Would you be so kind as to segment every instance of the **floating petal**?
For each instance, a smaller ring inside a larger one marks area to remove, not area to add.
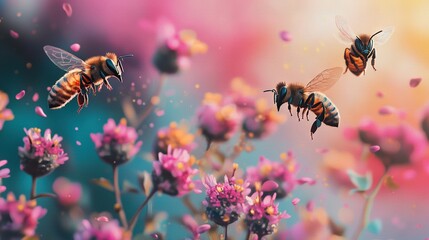
[[[378,145],[373,145],[369,147],[370,152],[374,153],[379,151],[380,150],[380,146]]]
[[[71,17],[72,15],[72,6],[68,3],[63,3],[63,6],[62,7],[68,17]]]
[[[15,39],[19,38],[19,33],[15,32],[17,31],[10,30],[10,36]]]
[[[47,116],[44,112],[42,108],[39,106],[38,105],[35,109],[36,114],[38,114],[38,115],[43,117],[47,117]]]
[[[37,102],[39,98],[39,94],[38,93],[34,93],[33,98],[32,96],[32,100],[33,102]]]
[[[80,50],[80,44],[76,43],[75,43],[70,46],[70,47],[72,51],[77,52]]]
[[[286,42],[292,41],[290,40],[292,39],[290,33],[288,31],[284,31],[284,30],[280,32],[279,35],[281,39],[282,40]]]
[[[292,203],[295,207],[300,201],[300,199],[299,198],[294,198],[292,201]]]
[[[25,95],[25,90],[20,91],[17,95],[16,93],[15,99],[16,97],[16,100],[18,100],[22,99]]]
[[[414,88],[418,86],[422,80],[422,78],[414,78],[409,81],[409,86],[412,88]]]

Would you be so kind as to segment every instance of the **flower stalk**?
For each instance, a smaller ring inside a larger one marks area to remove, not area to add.
[[[121,194],[118,181],[119,181],[118,167],[117,165],[113,165],[113,175],[114,187],[114,191],[116,202],[114,206],[115,210],[118,214],[120,218],[122,224],[124,228],[128,228],[128,224],[124,209],[123,208],[122,202],[121,199]]]

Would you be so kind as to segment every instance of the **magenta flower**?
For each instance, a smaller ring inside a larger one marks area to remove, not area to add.
[[[67,179],[63,177],[59,177],[54,181],[53,185],[53,189],[55,193],[57,196],[59,203],[63,206],[72,206],[78,204],[79,201],[81,197],[82,192],[82,188],[80,184],[78,183],[73,183],[71,182]]]
[[[90,221],[86,219],[82,220],[82,221],[77,231],[74,235],[74,240],[130,240],[131,236],[129,233],[119,226],[118,220],[111,220],[110,218],[102,216],[103,217],[96,217]]]
[[[192,239],[195,240],[199,240],[202,233],[204,233],[210,230],[211,226],[209,224],[205,224],[199,225],[198,224],[194,218],[190,215],[188,214],[186,214],[181,218],[182,222],[186,227],[192,234],[193,235]]]
[[[280,186],[272,192],[264,192],[264,194],[272,195],[276,193],[278,199],[281,199],[285,197],[291,192],[293,191],[298,183],[298,179],[296,177],[296,173],[298,169],[298,166],[293,157],[291,153],[289,153],[284,160],[284,162],[274,162],[262,156],[260,157],[258,165],[253,167],[248,167],[246,174],[247,180],[250,184],[254,184],[257,182],[265,183],[265,182],[270,180],[275,182]]]
[[[158,161],[154,161],[153,164],[152,180],[154,185],[154,189],[161,191],[166,194],[173,196],[181,196],[186,194],[192,190],[196,192],[200,190],[196,188],[195,184],[192,180],[192,178],[199,170],[191,168],[195,162],[195,158],[191,157],[187,151],[183,149],[173,149],[169,146],[167,154],[159,153],[159,157]]]
[[[172,24],[164,23],[159,26],[159,35],[158,37],[159,45],[153,57],[152,62],[159,72],[168,74],[172,74],[176,73],[180,70],[188,67],[190,62],[190,57],[195,54],[207,52],[207,45],[196,38],[196,35],[193,31],[185,30],[178,33]]]
[[[411,163],[421,159],[424,155],[427,144],[425,137],[422,133],[407,125],[403,124],[392,126],[380,127],[373,121],[369,119],[364,119],[358,127],[359,136],[361,141],[366,144],[379,146],[380,150],[374,153],[381,161],[386,168],[396,165],[402,165]]]
[[[281,219],[291,218],[285,211],[280,213],[278,209],[278,204],[275,204],[276,194],[272,196],[268,195],[263,198],[261,190],[257,190],[250,198],[248,196],[248,204],[245,211],[246,213],[245,222],[250,232],[258,236],[258,239],[260,239],[264,236],[272,234],[276,230]]]
[[[198,127],[202,130],[202,134],[207,138],[208,142],[221,142],[229,140],[235,133],[238,129],[241,120],[241,116],[237,111],[235,104],[229,104],[222,101],[222,96],[219,94],[206,93],[205,98],[202,105],[197,112]]]
[[[13,194],[14,193],[9,193],[6,199],[0,197],[0,236],[5,239],[18,239],[22,238],[26,236],[30,237],[35,235],[35,231],[37,227],[38,221],[41,218],[46,214],[47,210],[41,207],[36,205],[36,201],[33,200],[27,201],[24,195],[21,195],[17,200]]]
[[[107,123],[103,127],[104,133],[91,133],[90,136],[94,143],[97,150],[98,156],[104,161],[109,164],[114,165],[119,165],[127,162],[135,156],[138,152],[142,144],[141,140],[137,142],[136,141],[138,137],[136,130],[131,127],[127,127],[126,119],[121,119],[120,123],[117,126],[113,119],[109,119]]]
[[[2,180],[3,178],[7,178],[10,177],[10,169],[8,168],[2,168],[4,169],[0,169],[0,193],[4,192],[6,190],[6,186],[2,186],[1,183],[2,185]],[[6,165],[7,164],[7,160],[0,160],[0,167],[2,167]]]
[[[14,119],[14,116],[11,110],[6,108],[7,104],[9,103],[9,99],[7,94],[1,91],[0,92],[0,130],[1,130],[5,121],[9,121]]]
[[[55,134],[52,138],[50,129],[46,129],[43,137],[41,134],[41,130],[37,128],[32,128],[28,130],[24,129],[26,136],[23,138],[24,146],[18,148],[18,153],[21,159],[21,169],[30,175],[34,177],[39,177],[47,174],[51,172],[59,166],[65,163],[68,159],[67,155],[62,148],[61,143],[62,139],[63,138]]]
[[[206,197],[202,204],[206,207],[206,214],[210,220],[221,226],[226,226],[238,220],[239,216],[244,213],[244,210],[246,202],[246,196],[250,193],[250,189],[248,187],[248,183],[241,180],[236,181],[234,177],[229,178],[225,175],[223,183],[218,183],[213,175],[208,175],[203,179],[203,184],[206,188]]]

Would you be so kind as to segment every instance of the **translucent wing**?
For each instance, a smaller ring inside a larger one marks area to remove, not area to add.
[[[331,68],[325,70],[319,74],[312,80],[307,84],[304,90],[306,92],[326,91],[327,90],[335,84],[342,74],[343,70],[341,67],[334,67],[336,68]]]
[[[386,28],[382,30],[383,31],[375,36],[374,35],[374,40],[377,45],[381,45],[386,43],[390,38],[392,35],[394,31],[394,27],[392,26],[389,27],[386,27]]]
[[[339,36],[340,40],[346,44],[349,44],[354,42],[356,38],[356,35],[352,29],[348,24],[346,20],[341,16],[336,16],[335,19],[336,25],[340,32]]]
[[[83,70],[87,64],[81,59],[77,57],[70,53],[58,48],[51,46],[44,46],[44,50],[47,55],[52,62],[61,69],[65,71],[69,71],[76,68],[81,69]]]

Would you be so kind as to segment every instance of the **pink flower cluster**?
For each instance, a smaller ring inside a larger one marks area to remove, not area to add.
[[[136,142],[138,137],[137,133],[135,129],[131,127],[127,127],[127,123],[125,119],[121,119],[120,123],[117,126],[113,119],[109,119],[107,123],[103,127],[104,133],[95,133],[89,134],[94,143],[98,153],[99,157],[106,162],[113,165],[118,165],[127,162],[136,155],[142,145],[141,141]]]
[[[7,94],[1,91],[0,92],[0,131],[3,127],[3,125],[5,121],[9,121],[14,119],[14,116],[11,110],[6,108],[7,104],[9,103],[9,99]]]
[[[74,240],[90,240],[94,239],[99,240],[131,240],[131,235],[124,230],[124,229],[120,227],[117,220],[111,220],[105,217],[101,217],[90,221],[86,219],[82,220],[77,232],[74,235]]]
[[[205,224],[199,225],[198,224],[194,218],[190,215],[189,214],[185,214],[181,219],[183,224],[185,225],[187,229],[191,232],[193,236],[193,237],[191,238],[195,240],[200,239],[201,234],[206,232],[210,230],[211,226],[209,224]]]
[[[154,185],[154,188],[161,191],[166,194],[173,196],[181,196],[191,191],[200,192],[196,187],[195,183],[192,181],[192,177],[199,171],[193,168],[192,167],[195,162],[195,158],[191,157],[187,151],[183,149],[173,149],[169,146],[167,154],[159,153],[159,157],[158,161],[154,161],[153,164],[152,180]]]
[[[59,166],[63,164],[68,160],[68,156],[64,151],[61,145],[62,137],[55,134],[52,138],[50,129],[46,129],[43,136],[41,134],[41,130],[37,128],[32,128],[28,130],[24,129],[26,136],[23,138],[24,146],[18,148],[18,153],[21,159],[21,169],[31,175],[35,177],[39,177],[45,175],[49,173]]]
[[[2,185],[1,184],[2,184],[2,180],[3,178],[7,178],[10,177],[10,169],[8,168],[2,168],[4,169],[0,169],[0,189],[0,193],[4,192],[6,189],[6,187]],[[7,160],[0,160],[0,167],[2,167],[6,165],[7,164]]]
[[[63,206],[72,206],[78,204],[82,194],[82,188],[80,184],[71,182],[67,179],[63,177],[59,177],[54,181],[53,185],[53,189],[56,194],[58,198],[59,203]]]
[[[291,218],[285,211],[280,213],[278,209],[278,204],[275,204],[276,194],[272,196],[268,195],[263,198],[261,192],[257,190],[248,200],[248,205],[246,205],[246,216],[245,221],[248,228],[250,232],[258,236],[258,239],[260,239],[264,236],[272,234],[276,230],[281,219]]]
[[[224,226],[228,225],[238,220],[239,216],[245,212],[246,197],[250,193],[249,184],[246,182],[241,181],[243,180],[236,181],[234,177],[229,178],[225,175],[223,183],[218,183],[213,175],[208,175],[203,179],[203,184],[206,188],[206,197],[202,204],[206,207],[206,213],[209,219],[219,225]]]
[[[47,210],[41,207],[36,205],[36,201],[33,200],[27,201],[25,197],[22,194],[17,200],[13,194],[14,193],[9,193],[6,199],[0,197],[0,235],[6,239],[10,239],[21,238],[25,236],[33,236],[35,232],[39,219],[43,217],[46,214]]]

